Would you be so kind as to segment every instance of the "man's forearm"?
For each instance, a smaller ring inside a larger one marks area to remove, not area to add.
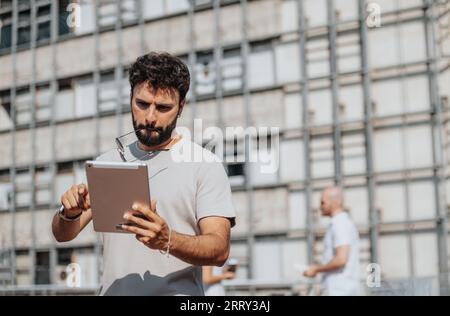
[[[65,221],[61,217],[56,214],[55,215],[52,222],[52,231],[55,238],[58,242],[67,242],[72,240],[77,237],[81,230],[89,223],[91,219],[91,215],[90,211],[85,211],[87,212],[83,212],[79,220],[72,222]]]
[[[319,273],[320,272],[329,272],[338,270],[344,267],[345,266],[345,262],[341,259],[336,257],[334,257],[330,262],[324,265],[319,265],[317,269]]]
[[[80,225],[79,221],[75,222],[69,222],[65,221],[62,219],[57,215],[55,215],[53,219],[52,226],[52,230],[56,240],[59,242],[64,242],[69,241],[73,239],[78,235],[79,231],[79,225]]]
[[[228,258],[229,252],[229,246],[223,247],[224,244],[229,245],[228,241],[224,241],[222,237],[212,234],[208,235],[192,236],[186,235],[173,231],[171,236],[170,249],[169,253],[174,256],[188,263],[199,266],[203,266],[207,265],[214,266],[222,266]]]

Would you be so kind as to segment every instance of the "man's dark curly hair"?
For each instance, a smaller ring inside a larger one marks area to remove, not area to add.
[[[129,71],[129,80],[131,87],[131,94],[133,94],[134,88],[141,83],[148,83],[154,89],[167,89],[179,91],[180,102],[184,100],[189,89],[190,83],[190,76],[188,68],[184,62],[180,58],[173,56],[166,52],[149,52],[151,53],[139,57],[131,67]]]

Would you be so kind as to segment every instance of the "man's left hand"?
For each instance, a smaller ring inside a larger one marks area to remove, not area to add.
[[[156,201],[152,200],[150,206],[138,203],[134,203],[131,210],[124,214],[124,219],[134,226],[125,224],[121,226],[122,229],[135,234],[137,239],[149,248],[159,250],[167,250],[168,246],[170,230],[165,220],[157,214],[156,207]]]
[[[311,266],[302,274],[306,277],[312,278],[316,277],[319,272],[318,270],[318,266],[317,265],[313,265]]]

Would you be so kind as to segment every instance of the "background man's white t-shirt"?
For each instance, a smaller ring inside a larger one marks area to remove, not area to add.
[[[225,289],[221,280],[221,282],[215,284],[209,285],[205,285],[205,296],[225,296]],[[219,267],[213,266],[212,271],[213,276],[217,276],[223,274],[223,267]]]
[[[322,264],[327,264],[332,260],[336,253],[335,249],[340,246],[349,245],[350,249],[348,260],[344,268],[331,272],[327,272],[323,274],[323,281],[327,295],[360,295],[360,279],[359,256],[359,234],[355,226],[346,212],[341,212],[332,218],[324,239],[324,252],[322,260]]]

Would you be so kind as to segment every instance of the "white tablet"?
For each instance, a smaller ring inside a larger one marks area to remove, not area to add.
[[[85,165],[92,212],[94,230],[98,232],[129,233],[120,229],[120,225],[125,223],[123,217],[124,213],[131,210],[133,203],[137,202],[150,205],[149,179],[147,165],[142,163],[107,162],[87,161]]]

